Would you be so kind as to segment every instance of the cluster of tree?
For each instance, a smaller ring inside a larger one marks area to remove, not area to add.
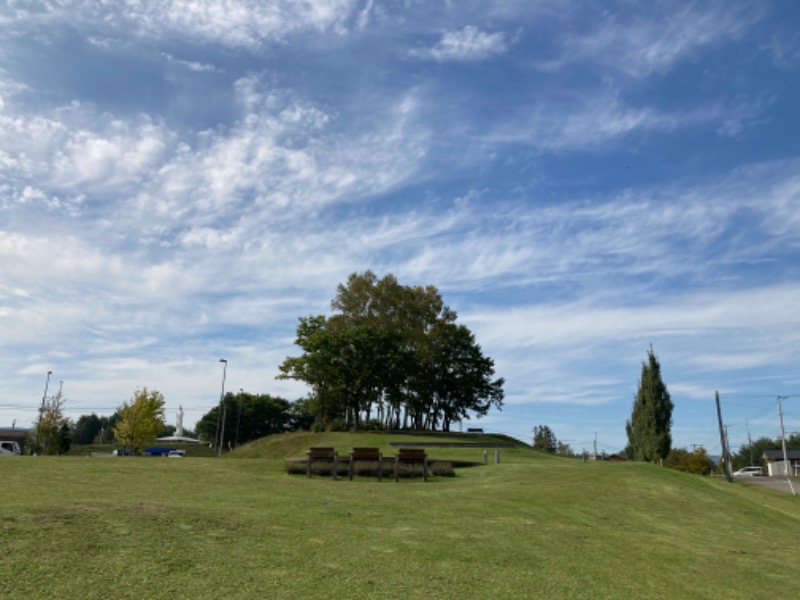
[[[698,447],[692,453],[685,449],[672,449],[664,459],[662,463],[663,466],[681,471],[703,475],[707,475],[711,474],[714,468],[714,463],[703,447]]]
[[[780,437],[774,438],[763,436],[747,444],[740,446],[739,450],[732,456],[732,469],[737,470],[746,466],[761,465],[764,450],[777,450],[782,449],[782,442]],[[794,433],[786,437],[786,444],[787,450],[800,450],[800,433]]]
[[[30,444],[32,451],[41,454],[63,454],[68,452],[71,445],[116,444],[135,454],[140,453],[158,437],[165,437],[175,434],[175,426],[166,424],[164,412],[165,402],[160,391],[143,388],[136,391],[128,401],[122,403],[112,416],[82,415],[74,422],[63,416],[64,400],[60,393],[46,400],[40,417],[36,424]],[[309,411],[307,399],[290,402],[284,399],[267,395],[258,395],[241,392],[235,395],[228,393],[222,402],[226,418],[218,422],[219,408],[215,407],[198,422],[196,432],[184,428],[184,435],[191,437],[197,436],[212,443],[219,434],[217,427],[224,422],[226,446],[239,445],[274,433],[311,429],[315,418]]]
[[[648,353],[648,360],[642,364],[641,376],[637,393],[634,401],[631,418],[626,423],[628,442],[625,452],[627,457],[634,460],[651,462],[666,458],[670,453],[672,441],[671,434],[673,404],[666,386],[662,380],[660,364],[651,347]]]
[[[228,392],[223,398],[221,415],[219,406],[214,407],[199,420],[196,427],[198,436],[206,440],[223,439],[225,447],[234,447],[273,434],[308,429],[312,426],[314,418],[308,410],[308,400],[300,400],[293,402],[266,394],[254,394],[243,392],[235,394]],[[223,434],[219,436],[219,428],[223,428]]]
[[[320,315],[300,318],[295,343],[304,351],[301,356],[287,358],[280,367],[281,378],[305,381],[312,389],[309,406],[315,417],[316,428],[361,428],[365,422],[387,429],[411,428],[449,431],[451,425],[474,416],[483,416],[493,407],[502,408],[504,379],[494,379],[494,362],[484,355],[468,327],[456,324],[456,313],[445,306],[437,288],[402,286],[391,273],[380,279],[368,271],[362,274],[351,274],[346,285],[340,284],[332,304],[335,314],[329,317]]]
[[[533,434],[534,433],[532,446],[534,450],[571,457],[575,456],[569,444],[559,441],[550,427],[546,425],[534,426]]]

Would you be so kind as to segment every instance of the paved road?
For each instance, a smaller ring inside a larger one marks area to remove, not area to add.
[[[791,493],[791,489],[785,477],[751,476],[742,476],[740,477],[735,477],[735,480],[744,483],[762,486],[778,491],[787,493]],[[793,478],[792,483],[796,492],[800,495],[800,480]]]

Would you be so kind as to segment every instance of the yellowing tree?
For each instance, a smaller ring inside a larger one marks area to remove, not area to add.
[[[136,391],[131,399],[125,402],[118,408],[117,413],[119,420],[114,427],[114,433],[117,443],[136,454],[140,454],[148,444],[154,440],[164,425],[164,396],[156,390],[148,391],[146,387]]]

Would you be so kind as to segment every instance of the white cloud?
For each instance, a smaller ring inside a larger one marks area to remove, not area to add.
[[[548,153],[562,153],[578,151],[609,151],[607,144],[635,135],[670,133],[691,128],[703,128],[727,136],[738,136],[765,111],[766,102],[758,101],[751,104],[711,104],[695,106],[689,110],[666,111],[654,106],[633,106],[626,102],[614,91],[605,90],[597,93],[555,98],[545,98],[534,103],[523,113],[509,115],[505,121],[487,133],[478,136],[478,140],[491,145],[524,144]]]
[[[665,72],[678,62],[693,59],[702,48],[737,39],[764,15],[758,7],[728,3],[677,6],[673,3],[662,3],[658,9],[659,15],[655,18],[640,19],[635,16],[635,11],[619,14],[608,12],[602,15],[596,28],[589,34],[573,33],[564,36],[559,57],[551,61],[543,60],[536,62],[537,66],[548,70],[559,69],[572,62],[593,62],[634,77],[642,77]]]
[[[445,32],[437,43],[429,49],[411,51],[411,55],[420,58],[429,58],[440,62],[453,61],[479,61],[506,52],[507,46],[504,33],[500,32],[490,33],[484,32],[471,25],[467,25],[462,30]]]
[[[41,22],[57,19],[77,24],[91,24],[94,31],[100,23],[112,35],[104,37],[92,34],[93,43],[105,44],[117,32],[133,30],[141,35],[172,39],[178,38],[219,43],[230,46],[256,49],[266,42],[280,41],[292,34],[305,31],[346,33],[348,23],[358,2],[354,0],[315,0],[311,2],[296,2],[292,0],[275,0],[268,2],[257,0],[156,0],[145,2],[137,0],[121,0],[115,3],[102,0],[61,0],[57,2],[36,6],[31,3],[19,3],[11,14],[0,15],[9,25],[22,20]]]

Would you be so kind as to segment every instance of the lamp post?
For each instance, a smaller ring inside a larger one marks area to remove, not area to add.
[[[39,421],[37,429],[36,444],[38,448],[41,444],[42,424],[43,416],[44,412],[47,393],[49,384],[49,380],[52,373],[52,369],[47,372],[46,383],[43,395],[39,416]]]
[[[218,416],[218,439],[219,443],[217,449],[217,456],[221,456],[223,443],[224,443],[224,434],[225,420],[223,410],[223,405],[226,373],[228,361],[222,358],[218,361],[224,364],[222,383]],[[222,415],[221,428],[220,425],[220,418]]]

